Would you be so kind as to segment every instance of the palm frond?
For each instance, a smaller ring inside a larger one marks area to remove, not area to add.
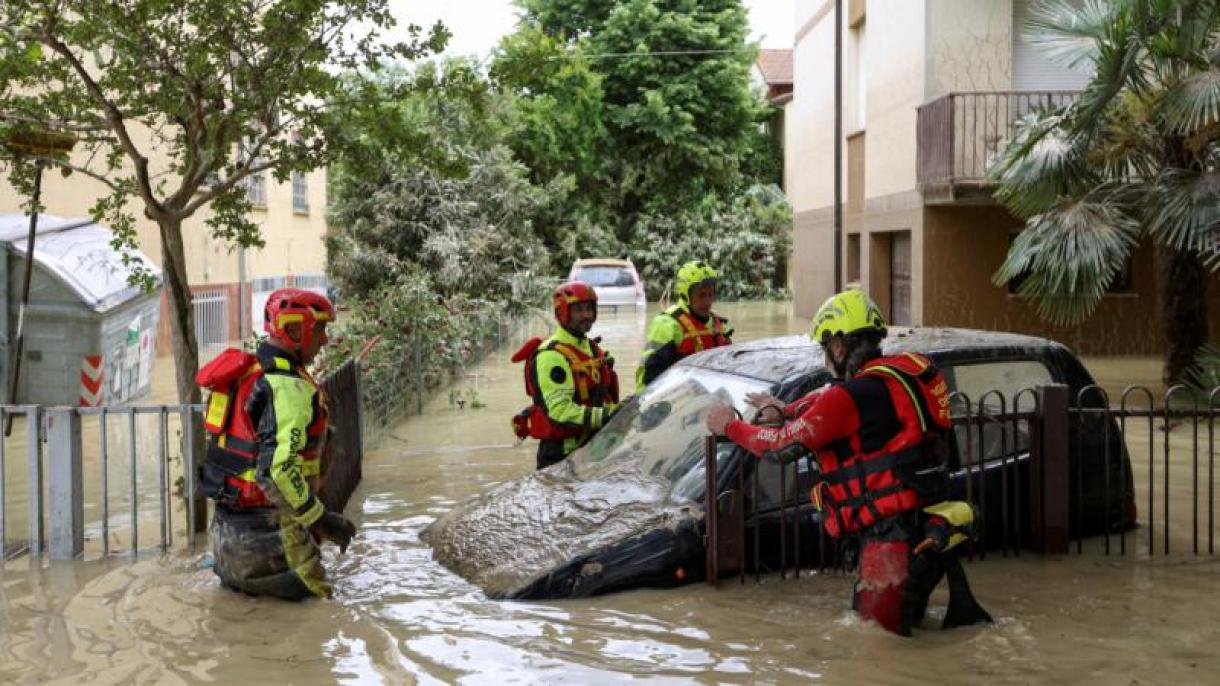
[[[993,283],[1003,285],[1016,278],[1023,278],[1017,293],[1037,299],[1039,315],[1056,323],[1067,324],[1079,322],[1091,315],[1107,288],[1123,267],[1138,235],[1138,223],[1107,195],[1091,195],[1082,200],[1062,202],[1052,210],[1034,217],[1016,238],[1004,262],[993,276]]]
[[[1190,135],[1210,127],[1220,121],[1220,67],[1213,67],[1208,69],[1192,73],[1165,91],[1160,101],[1160,112],[1170,130],[1181,135]]]
[[[1147,192],[1141,203],[1144,222],[1150,235],[1157,241],[1174,249],[1194,252],[1206,261],[1209,254],[1215,252],[1220,234],[1220,172],[1200,172],[1187,169],[1173,168],[1162,171],[1148,187]]]
[[[1087,188],[1095,179],[1065,128],[1069,110],[1046,110],[1029,113],[1017,121],[1013,138],[989,171],[989,178],[999,183],[995,195],[1015,216],[1028,218],[1046,211],[1056,204],[1062,196],[1074,194],[1072,190]]]
[[[1212,344],[1205,344],[1196,352],[1195,363],[1186,373],[1186,382],[1198,392],[1204,395],[1205,401],[1215,389],[1220,389],[1220,345]],[[1220,399],[1220,393],[1216,396]]]
[[[1024,26],[1013,27],[1018,31],[1024,32],[1026,39],[1052,61],[1068,68],[1090,70],[1096,58],[1099,44],[1107,38],[1108,28],[1113,22],[1112,16],[1115,10],[1114,4],[1103,0],[1088,0],[1081,5],[1070,0],[1044,0],[1032,8],[1031,16]]]

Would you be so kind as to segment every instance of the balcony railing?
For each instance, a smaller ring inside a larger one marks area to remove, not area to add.
[[[1077,91],[1045,91],[1041,92],[982,92],[952,93],[932,101],[918,108],[917,125],[917,182],[927,204],[980,201],[990,201],[991,184],[986,179],[987,169],[1012,138],[1016,122],[1027,113],[1043,109],[1060,107],[1075,102],[1079,95]]]

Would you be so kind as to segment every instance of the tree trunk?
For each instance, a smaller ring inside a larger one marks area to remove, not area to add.
[[[174,350],[174,361],[178,401],[184,404],[197,404],[201,402],[201,392],[194,379],[197,372],[199,359],[193,319],[193,308],[186,267],[180,219],[163,219],[159,223],[162,248],[162,273],[167,296],[172,346]],[[196,423],[194,432],[184,433],[184,449],[186,440],[193,441],[195,466],[200,465],[205,454],[205,441],[201,426]],[[207,509],[206,500],[197,491],[186,495],[195,499],[195,520],[191,531],[198,532],[206,528]],[[198,488],[199,479],[195,477],[194,482]]]
[[[1166,343],[1163,371],[1163,380],[1166,385],[1182,382],[1188,369],[1193,365],[1197,350],[1210,339],[1207,302],[1208,272],[1195,253],[1169,248],[1158,248],[1160,308]]]

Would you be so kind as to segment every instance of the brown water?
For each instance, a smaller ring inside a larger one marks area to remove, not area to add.
[[[344,557],[326,550],[338,594],[333,601],[295,604],[249,598],[220,589],[202,557],[180,553],[152,559],[33,564],[24,558],[8,564],[0,576],[0,683],[188,683],[237,680],[277,683],[717,683],[1208,684],[1220,681],[1219,567],[1211,557],[1105,558],[1097,541],[1088,541],[1085,555],[1049,560],[1026,552],[1018,559],[993,555],[968,567],[977,596],[998,620],[994,627],[922,632],[903,640],[857,620],[848,609],[849,578],[831,575],[727,585],[716,591],[700,584],[664,591],[636,591],[583,600],[530,603],[488,601],[478,589],[435,564],[418,534],[427,524],[465,498],[533,469],[533,445],[512,446],[506,418],[524,402],[519,368],[506,363],[508,349],[477,368],[460,383],[464,390],[474,389],[486,407],[458,409],[441,397],[393,430],[367,460],[365,482],[347,511],[360,525],[360,535]],[[806,323],[789,319],[785,304],[725,306],[742,340],[803,329]],[[605,317],[597,325],[626,379],[632,377],[645,320],[624,313]],[[1102,376],[1122,379],[1125,362],[1106,360]],[[1189,476],[1175,464],[1174,489],[1190,485]],[[1174,443],[1190,440],[1178,427],[1171,436]]]

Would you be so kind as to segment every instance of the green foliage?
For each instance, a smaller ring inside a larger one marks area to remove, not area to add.
[[[1195,363],[1187,375],[1187,381],[1197,394],[1201,395],[1204,402],[1210,400],[1216,406],[1220,407],[1220,345],[1214,344],[1208,344],[1201,347],[1197,353]]]
[[[678,266],[692,259],[703,259],[715,266],[719,274],[718,296],[727,299],[772,297],[784,294],[772,288],[770,280],[758,276],[774,273],[777,261],[787,254],[790,243],[791,212],[778,191],[759,187],[749,194],[743,194],[727,205],[712,199],[691,210],[675,216],[644,215],[640,221],[640,229],[630,251],[645,283],[649,298],[659,298],[666,290],[671,291]]]
[[[648,284],[669,282],[676,266],[698,255],[767,255],[763,270],[726,267],[726,293],[755,293],[765,290],[774,256],[787,247],[763,214],[746,210],[745,195],[751,187],[779,181],[779,146],[760,129],[771,109],[750,87],[749,73],[757,49],[746,41],[748,26],[741,0],[626,0],[518,0],[524,14],[516,32],[505,39],[490,72],[496,84],[514,96],[511,146],[538,183],[559,183],[570,191],[554,212],[538,215],[537,226],[558,268],[581,256],[625,256],[666,277]],[[742,232],[734,238],[711,230],[716,223]]]
[[[1077,323],[1093,313],[1113,276],[1119,272],[1136,244],[1146,238],[1168,254],[1173,267],[1160,277],[1168,340],[1167,378],[1181,378],[1183,362],[1207,336],[1206,306],[1198,306],[1207,285],[1203,264],[1214,273],[1220,268],[1220,125],[1220,54],[1215,45],[1220,29],[1220,3],[1212,0],[1184,3],[1143,0],[1121,2],[1050,0],[1042,2],[1028,28],[1051,57],[1069,66],[1091,67],[1094,76],[1077,101],[1069,106],[1031,113],[1019,122],[1016,135],[989,173],[999,184],[996,196],[1015,214],[1028,222],[993,279],[1000,285],[1019,275],[1027,274],[1020,291],[1037,299],[1041,314],[1058,323]]]
[[[330,275],[346,297],[360,298],[403,279],[405,270],[417,269],[428,275],[428,285],[442,298],[461,296],[487,301],[504,301],[506,308],[525,307],[530,278],[546,274],[551,269],[542,241],[535,235],[532,220],[551,200],[547,190],[530,183],[527,169],[513,159],[511,151],[498,142],[496,112],[503,107],[502,99],[486,89],[465,60],[450,60],[439,65],[425,64],[414,74],[399,72],[384,77],[372,112],[336,113],[340,119],[365,122],[364,128],[354,128],[334,169],[329,220],[338,230],[328,238]],[[421,133],[431,142],[420,156]],[[463,83],[463,88],[451,89],[441,84]]]

